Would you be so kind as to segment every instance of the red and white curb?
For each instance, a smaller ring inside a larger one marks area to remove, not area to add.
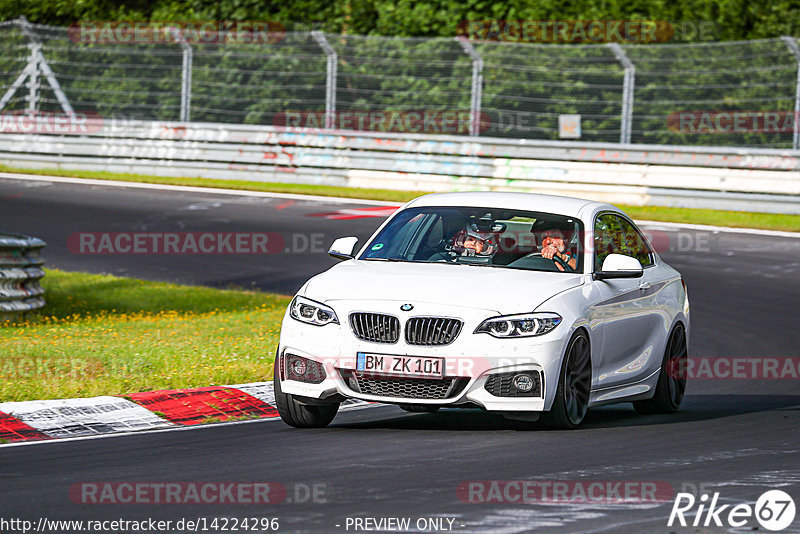
[[[278,419],[272,382],[255,383],[133,393],[125,396],[104,396],[84,398],[0,403],[0,443],[94,436],[135,431],[179,428],[194,425],[245,419]],[[370,406],[366,401],[347,400],[340,409],[346,409]]]

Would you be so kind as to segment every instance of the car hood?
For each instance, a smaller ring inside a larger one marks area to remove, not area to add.
[[[303,292],[306,297],[327,303],[339,300],[385,300],[437,304],[494,311],[500,314],[520,313],[532,311],[543,302],[554,295],[582,284],[583,276],[579,274],[545,272],[451,264],[366,261],[348,260],[311,279]]]

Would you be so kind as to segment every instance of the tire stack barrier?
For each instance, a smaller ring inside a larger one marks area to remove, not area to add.
[[[0,232],[0,320],[6,320],[23,313],[42,308],[45,304],[44,291],[39,282],[45,273],[42,267],[44,263],[41,253],[46,244],[43,240],[23,235]]]

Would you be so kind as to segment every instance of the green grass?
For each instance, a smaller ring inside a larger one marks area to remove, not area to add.
[[[99,171],[65,170],[59,169],[34,170],[16,168],[0,165],[0,172],[9,172],[39,175],[43,174],[69,177],[175,185],[256,191],[345,197],[371,200],[405,202],[426,193],[422,191],[401,191],[378,189],[368,189],[318,185],[256,182],[240,180],[222,180],[203,178],[179,177],[162,177],[147,175],[114,173]],[[617,204],[633,218],[667,222],[673,222],[800,232],[800,215],[793,215],[701,209],[675,208],[649,206],[645,207]]]
[[[0,401],[12,401],[128,394],[133,392],[271,380],[274,357],[282,317],[290,297],[250,291],[214,289],[48,269],[42,284],[46,290],[47,306],[24,319],[0,324]]]

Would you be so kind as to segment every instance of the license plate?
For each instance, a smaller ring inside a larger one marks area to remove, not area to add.
[[[359,371],[396,376],[439,378],[443,378],[444,359],[435,357],[421,357],[366,353],[358,352],[357,356],[356,369]]]

